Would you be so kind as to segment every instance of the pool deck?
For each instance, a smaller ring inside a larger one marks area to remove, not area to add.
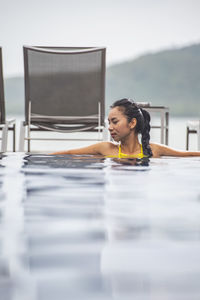
[[[12,153],[1,156],[0,162],[0,300],[37,300],[96,299],[101,300],[114,299],[155,300],[159,299],[188,300],[200,299],[200,165],[200,157],[151,159],[148,166],[134,165],[132,161],[120,162],[115,159],[86,156],[52,156],[40,154],[29,155],[22,153]]]

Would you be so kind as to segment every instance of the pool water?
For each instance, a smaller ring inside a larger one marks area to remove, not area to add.
[[[200,158],[164,158],[141,162],[137,160],[125,160],[88,156],[69,156],[31,155],[20,153],[14,153],[7,155],[1,155],[0,162],[0,300],[54,300],[79,299],[83,300],[132,299],[137,300],[156,299],[192,300],[200,298]]]

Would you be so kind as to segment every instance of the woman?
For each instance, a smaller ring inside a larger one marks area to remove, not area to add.
[[[192,156],[200,156],[200,151],[193,152],[191,151],[180,151],[176,150],[164,145],[155,143],[149,143],[150,139],[150,116],[148,112],[144,109],[140,108],[133,100],[124,98],[115,102],[112,106],[108,118],[109,126],[109,130],[112,137],[114,141],[118,143],[118,144],[110,142],[102,142],[86,147],[64,151],[56,152],[52,154],[79,154],[77,155],[86,154],[96,155],[98,154],[110,157],[127,158],[127,157],[136,158],[150,157],[157,158],[163,156],[177,156],[181,157]],[[138,134],[141,134],[141,140],[142,144],[140,144],[138,138]]]

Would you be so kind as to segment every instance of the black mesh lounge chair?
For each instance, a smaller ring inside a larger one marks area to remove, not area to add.
[[[20,136],[20,143],[19,150],[24,152],[24,140],[28,141],[28,151],[30,151],[30,141],[38,138],[31,138],[31,131],[53,131],[67,133],[71,132],[92,131],[99,131],[99,136],[97,140],[101,140],[105,139],[105,87],[105,48],[99,48],[83,47],[79,48],[65,47],[24,47],[25,92],[25,122],[21,123]],[[52,138],[44,138],[48,140],[55,140]],[[69,138],[62,138],[66,140]]]
[[[13,151],[15,151],[15,131],[16,127],[15,124],[15,120],[6,120],[5,115],[5,108],[4,89],[3,75],[2,56],[2,49],[0,46],[0,130],[2,131],[1,140],[1,152],[6,152],[7,150],[8,131],[12,131],[13,135]]]

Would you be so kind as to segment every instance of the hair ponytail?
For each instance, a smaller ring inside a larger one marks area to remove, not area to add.
[[[142,112],[144,119],[144,126],[142,132],[141,131],[142,137],[142,142],[143,150],[144,154],[149,156],[150,157],[152,156],[152,152],[151,148],[149,144],[150,138],[150,114],[145,110],[141,108],[140,109]]]

